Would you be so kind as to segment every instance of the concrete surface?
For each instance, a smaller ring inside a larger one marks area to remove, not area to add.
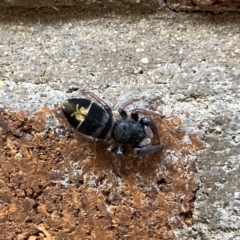
[[[177,13],[163,7],[154,10],[139,6],[133,7],[126,6],[116,9],[107,9],[91,6],[82,9],[78,8],[48,9],[0,9],[0,108],[4,107],[12,111],[29,110],[29,116],[42,108],[45,104],[50,108],[71,96],[80,96],[80,90],[89,89],[101,96],[116,110],[120,104],[132,97],[144,97],[138,104],[145,107],[156,108],[168,118],[173,116],[182,119],[181,131],[194,134],[204,142],[205,149],[191,154],[197,163],[197,174],[195,178],[198,188],[194,201],[193,218],[195,224],[183,224],[181,228],[174,228],[176,239],[240,239],[240,88],[240,19],[238,14]],[[186,134],[185,142],[191,145],[191,141]],[[59,122],[51,122],[51,127],[57,126]]]

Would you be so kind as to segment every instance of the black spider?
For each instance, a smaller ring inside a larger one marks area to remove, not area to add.
[[[70,124],[83,135],[89,139],[95,141],[103,140],[107,138],[112,137],[120,146],[118,147],[117,154],[122,154],[125,152],[127,145],[132,145],[133,149],[136,154],[143,154],[150,153],[163,148],[165,146],[160,141],[158,129],[153,119],[149,117],[144,117],[139,120],[138,114],[155,115],[159,115],[153,111],[136,107],[131,113],[131,119],[128,119],[128,115],[124,109],[135,101],[140,99],[133,99],[128,101],[121,106],[118,111],[122,118],[121,120],[114,121],[112,110],[106,103],[92,92],[85,92],[97,101],[101,105],[99,105],[91,100],[84,98],[71,98],[62,103],[62,109],[65,116]],[[151,135],[146,132],[150,128],[152,133],[158,140],[158,145],[151,145]],[[106,150],[111,151],[117,148],[114,143]]]

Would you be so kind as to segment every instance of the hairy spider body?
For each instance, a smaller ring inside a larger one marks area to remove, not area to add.
[[[146,109],[136,108],[131,112],[131,119],[128,119],[128,115],[124,109],[129,105],[139,99],[132,99],[123,104],[118,110],[122,118],[122,119],[115,121],[110,107],[101,99],[91,92],[86,92],[100,104],[98,104],[88,99],[82,98],[72,98],[62,103],[62,109],[64,114],[70,125],[76,129],[80,133],[87,138],[94,141],[99,140],[103,140],[111,136],[119,146],[117,152],[119,154],[123,154],[126,149],[127,145],[131,145],[133,147],[135,154],[144,154],[153,152],[164,147],[160,142],[158,130],[156,125],[152,118],[148,117],[144,117],[138,121],[138,114],[159,115],[154,112]],[[151,145],[151,140],[146,132],[146,128],[150,128],[154,136],[156,136],[158,140],[158,145]],[[107,150],[112,151],[116,148],[116,144],[112,144]]]
[[[135,145],[139,144],[146,136],[146,132],[143,125],[140,124],[131,120],[126,119],[122,119],[115,122],[115,123],[112,130],[112,136],[116,142],[118,142],[122,144],[126,144]]]

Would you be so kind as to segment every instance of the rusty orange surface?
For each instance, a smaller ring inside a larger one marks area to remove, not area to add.
[[[71,129],[61,112],[57,105],[55,109],[44,107],[29,118],[26,112],[11,112],[2,108],[0,118],[0,227],[1,236],[7,239],[13,238],[24,239],[166,239],[176,239],[172,229],[181,228],[184,224],[191,225],[194,221],[192,215],[194,199],[198,186],[195,180],[196,169],[195,160],[193,153],[203,148],[203,143],[192,133],[187,133],[180,130],[181,121],[177,116],[164,120],[156,119],[161,135],[161,140],[166,146],[163,150],[143,157],[134,156],[130,148],[123,157],[119,157],[114,153],[106,153],[107,143],[101,143],[95,144],[88,142]],[[50,118],[58,121],[60,128],[46,127]],[[187,134],[191,140],[193,144],[184,144],[183,137]]]

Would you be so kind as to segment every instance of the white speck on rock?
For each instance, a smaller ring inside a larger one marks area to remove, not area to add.
[[[239,76],[240,74],[240,69],[238,69],[234,71],[234,75],[237,76]]]
[[[141,63],[146,63],[146,65],[149,61],[148,58],[142,58],[141,61]]]
[[[193,144],[192,143],[192,141],[188,135],[185,135],[182,140],[183,142],[189,145]]]

